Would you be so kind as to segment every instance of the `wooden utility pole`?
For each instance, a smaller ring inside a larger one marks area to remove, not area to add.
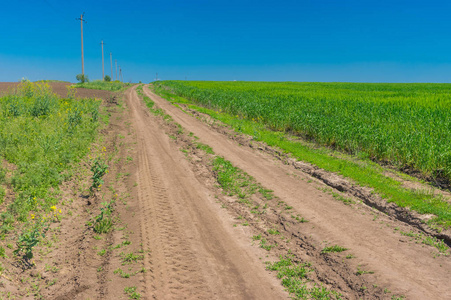
[[[122,83],[122,74],[120,64],[119,66],[119,78]]]
[[[81,24],[81,52],[82,68],[82,74],[84,78],[84,59],[83,42],[83,22],[87,22],[82,18],[84,17],[84,13],[80,16],[81,17],[75,20],[80,20]]]
[[[102,78],[103,82],[105,80],[104,69],[104,55],[103,46],[104,44],[102,39],[101,43],[102,53]]]
[[[118,79],[118,69],[117,60],[115,59],[116,73],[116,82]]]
[[[110,57],[111,71],[111,81],[113,81],[113,72],[112,57],[112,52],[110,52]]]

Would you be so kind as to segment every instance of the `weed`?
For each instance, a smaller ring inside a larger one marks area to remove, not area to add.
[[[271,263],[267,262],[266,265],[266,269],[273,271],[277,271],[277,277],[282,280],[282,284],[292,296],[295,299],[341,299],[341,295],[335,291],[329,290],[323,286],[314,285],[310,287],[307,285],[308,281],[308,275],[311,271],[309,262],[303,264],[294,262],[290,256],[280,256],[279,261]]]
[[[91,172],[93,173],[92,180],[92,184],[90,188],[91,193],[94,189],[95,189],[99,188],[104,182],[102,178],[108,171],[108,166],[103,158],[97,158],[93,160],[91,168]]]
[[[273,248],[277,246],[275,245],[269,244],[267,240],[263,238],[260,241],[260,248],[262,248],[268,251],[269,251]]]
[[[103,205],[103,206],[100,213],[95,219],[94,228],[94,232],[99,233],[97,234],[107,233],[112,229],[113,223],[111,216],[112,212],[112,202],[108,203],[109,202],[105,202],[101,204]]]
[[[117,274],[118,274],[123,278],[130,278],[131,275],[130,274],[125,272],[120,268],[117,269],[112,273]]]
[[[143,260],[144,258],[144,256],[142,255],[136,255],[132,252],[131,252],[127,254],[123,253],[120,254],[120,255],[122,259],[122,265],[129,264],[133,263],[139,260]]]
[[[268,232],[269,234],[274,235],[280,235],[280,232],[278,230],[274,229],[269,229]]]
[[[33,227],[29,229],[25,229],[22,233],[18,238],[16,243],[18,248],[14,250],[14,254],[24,253],[26,258],[30,259],[33,258],[33,254],[32,250],[41,240],[41,239],[45,237],[45,233],[48,229],[48,226],[44,228],[41,224],[37,223]]]
[[[342,252],[347,250],[349,249],[336,245],[332,246],[331,246],[323,248],[321,252],[323,254],[327,253]]]
[[[259,235],[255,235],[251,238],[255,241],[256,240],[261,240],[262,237],[260,233]]]
[[[135,286],[131,287],[125,287],[123,292],[129,296],[129,299],[140,299],[141,297],[141,295],[135,291],[138,289]]]
[[[374,271],[367,271],[360,269],[360,266],[357,266],[357,270],[356,275],[372,274],[374,274]]]
[[[435,247],[439,252],[441,254],[446,256],[449,255],[449,248],[443,240],[438,239],[434,237],[426,236],[425,234],[421,233],[417,233],[411,232],[413,231],[407,232],[399,231],[401,235],[413,238],[415,241],[420,242],[427,245]]]

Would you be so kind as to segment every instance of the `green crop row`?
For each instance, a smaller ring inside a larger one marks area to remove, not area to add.
[[[451,84],[383,84],[349,83],[239,82],[171,81],[163,81],[155,84],[171,89],[175,93],[205,107],[221,111],[262,124],[273,130],[293,133],[320,144],[353,154],[363,155],[377,161],[390,164],[402,169],[420,171],[424,176],[451,180]]]

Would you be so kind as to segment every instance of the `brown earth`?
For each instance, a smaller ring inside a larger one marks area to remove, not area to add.
[[[19,299],[129,299],[123,288],[135,286],[142,299],[289,299],[275,273],[265,270],[265,261],[276,261],[279,256],[290,253],[295,261],[311,263],[309,288],[316,284],[341,293],[345,299],[390,299],[395,295],[403,295],[410,299],[451,299],[451,262],[449,256],[439,255],[436,249],[405,236],[398,232],[419,232],[415,227],[388,216],[359,202],[351,195],[333,191],[318,179],[258,148],[241,144],[224,133],[173,106],[144,87],[145,93],[174,120],[151,114],[133,87],[124,93],[124,101],[110,103],[112,92],[78,89],[77,95],[103,98],[105,111],[110,117],[109,125],[102,129],[102,136],[92,148],[91,157],[106,155],[110,168],[103,187],[91,197],[87,192],[90,178],[90,158],[83,159],[71,180],[63,185],[61,199],[64,218],[53,226],[47,241],[38,247],[39,253],[32,267],[25,267],[14,261],[6,265],[9,271],[0,278],[0,291],[12,292]],[[211,146],[213,150],[252,176],[266,188],[274,191],[275,199],[269,200],[257,192],[250,200],[252,207],[235,196],[229,196],[219,187],[212,161],[214,156],[196,147],[198,141]],[[107,234],[97,235],[87,223],[98,214],[103,202],[114,199],[114,230]],[[339,245],[349,249],[341,253],[322,254],[321,249],[332,245]],[[275,247],[269,251],[261,248],[258,241],[251,240],[259,234]],[[357,203],[346,205],[333,197],[332,192],[351,198]],[[57,93],[65,96],[66,83],[51,83]],[[125,259],[135,254],[136,261],[130,263]],[[269,229],[278,230],[278,235],[269,234]]]

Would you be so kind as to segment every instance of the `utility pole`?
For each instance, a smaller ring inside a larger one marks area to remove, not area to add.
[[[81,24],[81,50],[82,68],[82,74],[84,78],[84,59],[83,42],[83,22],[87,23],[83,18],[84,16],[84,12],[80,17],[75,20],[80,20]]]
[[[122,76],[120,64],[119,66],[119,79],[122,83]]]
[[[156,76],[155,81],[159,81],[158,77],[158,73],[156,73]]]
[[[118,79],[118,69],[117,60],[115,59],[116,73],[116,82]]]
[[[111,71],[111,81],[113,81],[113,72],[112,57],[112,52],[110,52],[110,57]]]
[[[104,71],[104,55],[103,46],[104,44],[102,39],[101,43],[102,53],[102,81],[106,80],[103,78],[105,78]]]

